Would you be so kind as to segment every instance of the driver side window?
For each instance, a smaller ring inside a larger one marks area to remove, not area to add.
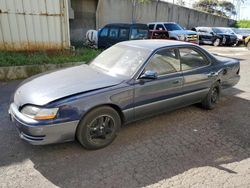
[[[180,71],[180,61],[178,57],[177,53],[175,49],[162,49],[164,50],[159,50],[150,60],[146,66],[145,69],[145,71],[149,71],[148,70],[157,72],[158,76],[166,75],[167,74],[176,72]]]

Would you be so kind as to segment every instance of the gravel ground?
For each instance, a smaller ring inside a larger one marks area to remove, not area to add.
[[[241,81],[233,88],[225,90],[217,108],[211,111],[206,111],[194,105],[175,111],[131,124],[123,128],[114,143],[103,149],[95,151],[86,151],[76,142],[44,146],[32,146],[20,140],[14,126],[9,122],[7,112],[10,96],[20,81],[8,82],[9,83],[0,82],[0,187],[102,187],[198,187],[250,187],[250,75],[250,65],[249,52],[245,48],[213,47],[204,47],[211,52],[226,56],[230,56],[241,60]]]

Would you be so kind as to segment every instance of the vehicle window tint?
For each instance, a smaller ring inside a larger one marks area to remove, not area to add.
[[[154,30],[154,24],[150,24],[149,26],[149,30]]]
[[[179,51],[180,51],[180,55],[182,70],[188,70],[197,68],[208,65],[209,63],[204,56],[195,50],[194,50],[190,48],[180,48]]]
[[[109,37],[113,38],[117,38],[118,37],[118,33],[119,29],[117,28],[110,28]]]
[[[100,36],[103,37],[107,37],[108,35],[108,33],[109,29],[107,28],[103,28],[101,31]]]
[[[199,32],[208,33],[209,33],[208,29],[206,28],[201,28],[200,27]]]
[[[131,38],[132,40],[139,39],[144,39],[148,38],[148,30],[147,29],[133,28],[132,27],[131,34]]]
[[[156,29],[157,30],[165,30],[163,25],[161,24],[157,24]]]
[[[148,71],[146,70],[156,71],[159,76],[163,75],[180,71],[180,61],[177,55],[176,50],[172,49],[165,49],[159,51],[151,58],[150,62],[146,65],[145,70]]]
[[[175,23],[166,23],[165,25],[164,23],[165,28],[169,31],[182,30],[184,29],[179,25]]]
[[[128,38],[129,33],[129,29],[125,28],[121,28],[120,31],[119,37],[122,38]]]

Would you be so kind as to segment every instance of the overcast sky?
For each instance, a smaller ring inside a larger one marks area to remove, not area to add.
[[[246,19],[250,20],[250,0],[245,0],[245,2],[243,3],[241,3],[240,12],[240,19]],[[198,1],[199,0],[184,0],[186,5],[186,6],[191,8],[193,4],[194,3]],[[179,1],[177,0],[162,0],[164,1],[171,2],[171,3]],[[236,5],[237,0],[227,0],[230,1]]]
[[[246,19],[250,20],[250,0],[246,0],[244,4],[241,5],[241,11],[240,18],[242,19]]]

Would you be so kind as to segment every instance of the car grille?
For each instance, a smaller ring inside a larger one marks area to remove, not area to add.
[[[190,34],[192,35],[187,35],[187,37],[186,41],[191,42],[197,42],[198,38],[198,35],[196,34]]]

